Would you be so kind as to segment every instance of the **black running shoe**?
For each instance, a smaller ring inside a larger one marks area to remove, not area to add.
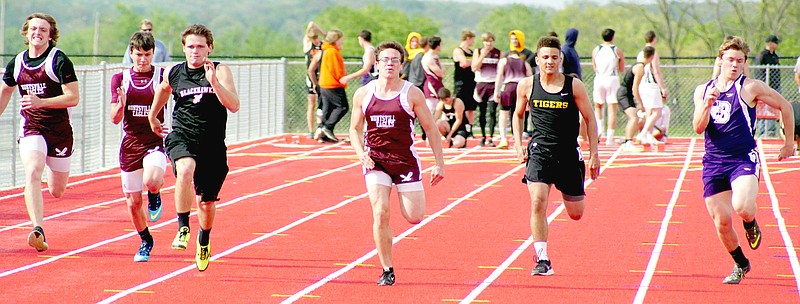
[[[549,276],[554,274],[554,272],[551,266],[551,262],[548,260],[539,260],[537,264],[533,269],[531,273],[531,275],[536,275]]]
[[[739,263],[735,263],[732,273],[727,276],[723,281],[723,284],[739,284],[740,282],[750,270],[752,266],[748,265],[744,267],[740,267]]]
[[[394,284],[395,282],[395,275],[392,267],[390,267],[388,271],[383,271],[381,278],[377,281],[377,285],[384,286],[390,286]]]
[[[155,222],[159,220],[162,214],[162,203],[160,193],[150,193],[148,190],[148,208],[149,218],[151,222]]]
[[[329,129],[323,127],[322,130],[322,135],[323,135],[328,138],[329,141],[332,142],[338,142],[339,140],[331,130],[327,130]]]
[[[760,246],[761,242],[761,234],[760,229],[758,225],[754,219],[754,226],[750,229],[746,229],[746,237],[749,243],[750,248],[754,250],[758,248]]]
[[[46,243],[46,239],[43,230],[43,228],[39,226],[35,226],[29,234],[28,239],[28,244],[39,252],[43,252],[49,248],[48,244]]]

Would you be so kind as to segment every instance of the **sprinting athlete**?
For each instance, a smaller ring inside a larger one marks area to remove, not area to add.
[[[389,225],[390,221],[389,199],[392,185],[396,185],[403,216],[412,224],[418,223],[423,219],[426,202],[421,173],[421,162],[414,147],[414,122],[417,118],[428,134],[437,134],[436,126],[421,91],[412,84],[399,78],[404,57],[403,46],[396,42],[391,41],[378,44],[378,79],[358,89],[353,98],[353,107],[349,132],[352,146],[362,165],[373,213],[373,234],[383,271],[377,285],[394,285],[395,277],[392,260],[392,236]],[[428,140],[433,151],[436,163],[431,172],[430,185],[435,185],[443,179],[444,175],[441,141],[439,136],[430,136]]]
[[[705,133],[705,153],[703,157],[703,171],[704,197],[707,209],[714,222],[719,239],[734,261],[733,272],[723,279],[723,284],[738,284],[751,269],[752,265],[741,249],[733,224],[732,214],[734,210],[738,216],[742,218],[746,238],[751,249],[757,249],[762,242],[760,229],[756,221],[758,185],[760,166],[760,161],[754,137],[756,122],[756,102],[762,102],[780,111],[782,120],[785,124],[787,134],[794,134],[794,115],[790,104],[776,91],[763,82],[746,77],[743,72],[749,51],[748,45],[739,37],[734,37],[719,46],[718,56],[721,61],[721,71],[718,77],[696,88],[694,94],[694,105],[693,128],[699,134]],[[792,139],[787,136],[778,156],[779,160],[792,156],[795,150]]]
[[[151,65],[156,45],[153,36],[148,32],[137,32],[131,37],[129,49],[133,67],[112,76],[111,83],[112,103],[110,112],[112,123],[117,124],[123,122],[124,136],[121,143],[119,157],[123,190],[131,220],[141,239],[141,245],[134,257],[135,262],[148,262],[153,245],[153,238],[149,231],[143,206],[142,191],[146,186],[148,193],[148,208],[150,221],[156,222],[162,214],[160,189],[163,184],[166,167],[166,157],[163,147],[163,139],[151,131],[147,117],[154,97],[154,88],[161,83],[162,68]],[[164,122],[163,110],[157,117],[159,121]]]
[[[597,179],[600,167],[597,146],[597,126],[592,113],[592,107],[584,86],[580,80],[559,72],[561,64],[561,48],[559,40],[554,37],[543,37],[538,40],[536,61],[540,69],[539,73],[521,80],[517,89],[517,101],[513,123],[514,146],[520,161],[526,163],[526,172],[523,181],[527,186],[531,202],[531,213],[530,220],[537,265],[532,269],[531,275],[554,275],[551,261],[547,254],[548,235],[547,210],[550,189],[553,184],[561,191],[567,213],[574,220],[579,220],[583,216],[585,193],[584,188],[585,166],[582,153],[576,139],[579,132],[579,112],[583,118],[588,130],[590,154],[589,167],[591,179]],[[530,117],[533,124],[533,134],[526,148],[522,146],[522,124],[526,107],[530,109]]]
[[[165,149],[173,165],[173,170],[176,176],[175,201],[178,218],[178,231],[172,244],[172,249],[183,250],[187,248],[190,234],[189,219],[190,209],[193,201],[197,201],[198,219],[200,228],[197,238],[196,264],[199,271],[204,271],[208,266],[210,255],[210,235],[215,216],[216,206],[221,188],[228,172],[225,138],[226,134],[227,111],[234,113],[240,109],[240,103],[230,68],[226,65],[207,59],[215,47],[211,30],[201,24],[194,24],[186,28],[181,35],[186,61],[165,69],[162,82],[157,88],[148,118],[152,132],[161,136],[163,129],[160,122],[157,118],[172,93],[175,104],[173,112],[172,130],[165,139]],[[194,183],[194,196],[191,190]]]
[[[23,24],[21,34],[28,49],[20,53],[7,64],[0,89],[0,115],[4,111],[9,102],[15,87],[19,86],[21,123],[18,141],[21,161],[25,171],[24,199],[33,227],[27,238],[28,244],[40,252],[47,250],[48,246],[42,226],[44,205],[41,188],[43,171],[47,174],[47,183],[49,192],[53,197],[60,198],[65,191],[70,171],[70,157],[73,151],[73,132],[70,123],[69,108],[77,106],[79,99],[79,86],[72,62],[56,45],[59,35],[55,19],[49,15],[40,12],[29,15]]]

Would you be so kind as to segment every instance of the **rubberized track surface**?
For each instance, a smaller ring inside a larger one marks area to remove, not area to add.
[[[525,186],[519,181],[525,172],[512,151],[492,148],[445,149],[445,181],[434,187],[427,186],[426,220],[416,225],[407,224],[398,211],[396,195],[392,195],[392,229],[395,236],[394,257],[397,285],[386,288],[374,285],[381,272],[371,233],[372,217],[360,168],[348,144],[288,144],[281,136],[229,147],[230,173],[224,185],[211,237],[211,264],[206,272],[198,272],[194,265],[195,239],[198,226],[194,212],[191,217],[192,239],[186,252],[169,249],[176,229],[173,198],[174,176],[168,171],[163,192],[164,217],[149,227],[156,241],[149,263],[133,263],[132,258],[140,243],[127,215],[117,170],[70,178],[71,184],[61,200],[45,195],[45,229],[50,250],[39,254],[25,243],[31,228],[19,187],[0,192],[0,283],[4,303],[60,302],[182,303],[276,303],[280,302],[337,303],[472,303],[576,303],[580,302],[637,303],[800,303],[800,267],[797,258],[800,186],[800,157],[777,162],[778,141],[762,142],[764,170],[760,183],[757,218],[764,234],[762,246],[754,252],[747,247],[739,218],[735,217],[735,228],[753,269],[739,286],[720,284],[734,264],[719,242],[702,199],[701,163],[702,139],[671,139],[664,152],[626,153],[615,147],[600,146],[603,169],[600,179],[587,182],[587,205],[583,220],[571,221],[561,207],[560,193],[553,189],[549,206],[550,238],[548,249],[556,275],[532,278],[530,271],[534,265],[529,226],[530,203]],[[430,149],[417,142],[426,169],[433,163]]]

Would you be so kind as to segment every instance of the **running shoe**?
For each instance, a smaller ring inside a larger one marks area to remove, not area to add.
[[[161,217],[162,213],[162,203],[160,193],[150,193],[148,190],[148,207],[149,217],[151,222],[156,222]]]
[[[613,137],[607,137],[605,143],[606,146],[616,146],[617,144],[614,139]]]
[[[42,226],[36,226],[31,231],[28,236],[28,243],[30,246],[35,248],[38,252],[42,252],[48,249],[49,247],[46,241]]]
[[[145,262],[149,261],[150,253],[153,247],[153,244],[142,241],[142,242],[138,251],[134,257],[134,262]]]
[[[507,149],[508,147],[508,142],[504,137],[497,146],[498,149]]]
[[[322,128],[321,131],[323,135],[329,139],[329,141],[334,142],[338,142],[339,140],[332,131],[327,129],[328,128]]]
[[[388,271],[383,271],[383,272],[380,278],[377,282],[377,285],[384,286],[390,286],[394,284],[395,282],[395,275],[392,267],[390,267]]]
[[[626,141],[623,145],[622,149],[624,153],[625,152],[641,152],[642,150],[634,145],[632,141]]]
[[[735,263],[732,273],[730,274],[723,280],[723,284],[739,284],[740,282],[750,270],[752,266],[748,265],[742,268],[738,263]]]
[[[205,246],[199,245],[199,239],[197,245],[196,262],[196,266],[199,271],[205,271],[209,265],[210,253],[210,243]]]
[[[190,228],[186,226],[182,227],[180,227],[173,241],[172,246],[171,244],[172,249],[179,250],[184,250],[187,248],[188,244],[188,240],[190,237]]]
[[[537,264],[533,269],[531,273],[531,275],[536,275],[549,276],[554,274],[554,272],[551,266],[551,262],[548,260],[539,260]]]
[[[749,243],[750,248],[754,250],[758,248],[760,246],[761,242],[761,234],[760,229],[758,225],[754,219],[754,226],[750,229],[745,229],[746,235],[746,237]]]
[[[313,139],[317,140],[321,140],[322,132],[322,127],[318,127],[315,131],[313,135]]]
[[[495,147],[497,146],[493,143],[492,139],[488,139],[486,143],[486,146],[491,147]]]

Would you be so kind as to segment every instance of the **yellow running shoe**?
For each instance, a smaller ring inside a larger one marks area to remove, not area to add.
[[[209,265],[210,253],[210,243],[206,246],[201,246],[198,239],[197,247],[196,260],[196,266],[199,271],[205,271]]]
[[[28,244],[39,252],[46,251],[49,247],[45,240],[45,238],[43,230],[40,226],[36,226],[28,235]]]
[[[175,237],[171,246],[173,248],[171,249],[180,250],[184,250],[187,248],[188,244],[188,240],[190,237],[190,231],[189,227],[185,226],[184,227],[180,227],[178,232]]]
[[[498,149],[507,149],[508,147],[508,142],[504,137],[497,146]]]

